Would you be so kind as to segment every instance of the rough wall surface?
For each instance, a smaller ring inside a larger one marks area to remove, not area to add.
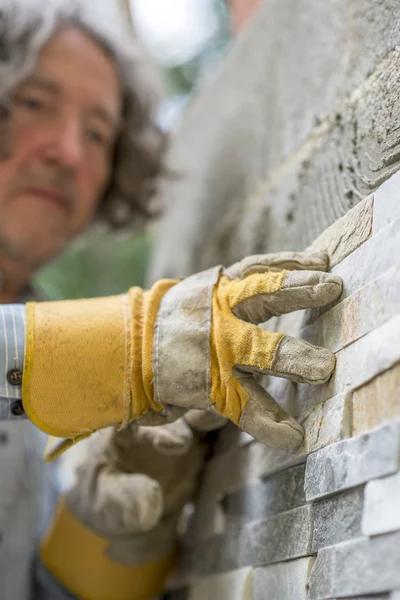
[[[270,392],[305,426],[306,440],[296,453],[269,449],[227,425],[220,433],[213,456],[206,467],[194,515],[191,519],[176,584],[181,588],[170,595],[175,599],[332,600],[348,598],[398,600],[400,587],[400,215],[400,71],[400,4],[394,0],[267,0],[246,27],[217,74],[192,101],[171,148],[169,163],[181,176],[165,184],[162,193],[167,207],[154,257],[151,278],[184,276],[217,263],[228,264],[253,252],[323,248],[329,252],[332,271],[344,279],[344,293],[337,303],[323,309],[286,315],[266,323],[264,327],[303,337],[309,341],[331,348],[337,356],[337,368],[329,383],[316,388],[271,378],[264,381]]]

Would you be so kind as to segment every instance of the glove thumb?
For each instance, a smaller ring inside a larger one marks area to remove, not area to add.
[[[248,403],[242,413],[239,423],[241,429],[268,446],[280,449],[292,449],[298,447],[302,443],[304,434],[303,429],[272,397],[255,379],[252,374],[235,368],[235,376],[240,383],[250,396]]]

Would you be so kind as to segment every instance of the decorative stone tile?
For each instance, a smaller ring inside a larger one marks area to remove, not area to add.
[[[372,233],[374,234],[397,218],[400,218],[400,173],[397,172],[378,188],[374,195],[375,201],[373,209],[373,218]]]
[[[349,297],[345,299],[302,330],[301,337],[313,344],[329,348],[334,352],[337,352],[388,321],[400,312],[400,267],[398,263],[376,279],[366,285]]]
[[[314,558],[308,557],[262,568],[255,569],[254,574],[254,600],[307,600],[307,584],[308,578]]]
[[[400,314],[388,322],[339,352],[336,357],[336,368],[328,383],[320,386],[315,386],[303,384],[298,385],[297,401],[300,413],[305,414],[314,406],[341,393],[355,390],[395,364],[400,361]]]
[[[223,535],[197,542],[183,550],[180,565],[180,580],[185,577],[191,579],[217,572],[230,571],[243,566],[262,566],[305,556],[310,554],[312,529],[311,514],[311,508],[308,504],[262,520],[254,521],[238,527],[230,526]]]
[[[232,572],[205,578],[193,584],[190,589],[188,600],[249,600],[253,600],[253,569],[249,568],[244,568]]]
[[[400,472],[394,475],[372,481],[366,484],[364,508],[362,523],[362,531],[364,535],[375,535],[400,530]]]
[[[371,238],[364,244],[347,257],[342,262],[332,269],[332,273],[339,275],[344,280],[344,292],[341,299],[349,296],[371,281],[377,278],[387,270],[393,266],[394,257],[399,256],[400,246],[400,219],[397,219],[388,225]]]
[[[240,531],[239,554],[239,565],[245,565],[261,566],[308,555],[310,552],[312,527],[311,522],[311,507],[306,505],[278,515],[265,520],[252,522],[244,526]]]
[[[313,528],[312,552],[316,552],[322,548],[328,546],[335,545],[353,538],[357,538],[361,537],[361,524],[363,508],[363,486],[336,496],[318,502],[314,502],[312,506]]]
[[[353,435],[357,435],[378,425],[391,420],[400,415],[400,397],[399,393],[400,385],[400,364],[396,365],[357,390],[353,394]]]
[[[376,279],[362,288],[344,301],[343,306],[341,328],[341,346],[344,347],[370,332],[383,324],[400,312],[400,266],[398,263]]]
[[[400,360],[400,314],[353,344],[342,350],[337,356],[337,366],[335,372],[327,386],[328,392],[332,395],[346,391],[355,389],[370,380],[375,376],[394,365]]]
[[[400,425],[399,421],[377,428],[359,436],[330,445],[309,456],[307,460],[305,483],[306,497],[308,501],[323,497],[361,484],[376,478],[392,474],[397,471],[400,466]]]
[[[307,249],[307,251],[319,251],[323,250],[327,251],[330,258],[330,266],[333,267],[340,262],[362,244],[371,236],[373,208],[374,203],[372,195],[359,203],[345,215],[324,231]]]
[[[276,514],[287,511],[305,504],[304,483],[305,464],[301,464],[273,475],[266,480],[258,484],[249,485],[238,492],[226,495],[223,502],[227,524],[240,523],[255,520],[263,519]]]
[[[307,311],[305,318],[305,324],[315,320],[333,307],[359,290],[364,286],[379,277],[389,269],[393,267],[393,263],[400,254],[400,219],[397,219],[382,229],[375,235],[371,237],[361,246],[353,252],[331,270],[335,274],[342,278],[344,283],[343,292],[340,298],[333,303],[320,308]]]
[[[400,587],[400,533],[395,533],[369,538],[364,538],[321,549],[318,554],[311,573],[309,583],[310,589],[309,600],[324,600],[385,592]]]
[[[328,400],[324,403],[316,406],[302,424],[305,431],[305,439],[299,453],[313,452],[328,445],[348,437],[351,435],[351,395],[344,393]]]

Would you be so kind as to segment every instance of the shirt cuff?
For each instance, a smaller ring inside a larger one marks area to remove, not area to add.
[[[12,304],[8,305],[0,305],[0,420],[13,420],[26,418],[23,410],[21,398],[22,373],[24,363],[25,341],[25,328],[26,318],[25,305],[21,304]]]

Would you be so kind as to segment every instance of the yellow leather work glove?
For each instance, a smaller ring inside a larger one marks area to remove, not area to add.
[[[61,501],[51,527],[40,544],[39,557],[44,568],[69,592],[81,600],[149,600],[162,592],[168,577],[173,571],[178,542],[177,523],[183,507],[192,498],[207,447],[206,438],[193,432],[184,420],[159,427],[139,427],[131,425],[121,431],[107,429],[90,439],[80,462],[74,487]]]
[[[179,281],[161,280],[147,292],[135,287],[122,296],[85,300],[29,304],[27,310],[27,333],[22,398],[26,413],[37,426],[52,435],[76,440],[108,425],[122,425],[146,417],[147,421],[159,422],[172,412],[175,418],[190,409],[215,409],[261,442],[280,448],[296,447],[302,440],[302,429],[255,380],[253,373],[262,373],[314,384],[325,383],[334,370],[335,358],[329,350],[313,346],[303,340],[261,329],[257,325],[273,316],[301,309],[320,306],[337,299],[343,290],[340,278],[326,272],[328,261],[326,253],[306,254],[281,253],[247,258],[228,269],[217,267]]]

